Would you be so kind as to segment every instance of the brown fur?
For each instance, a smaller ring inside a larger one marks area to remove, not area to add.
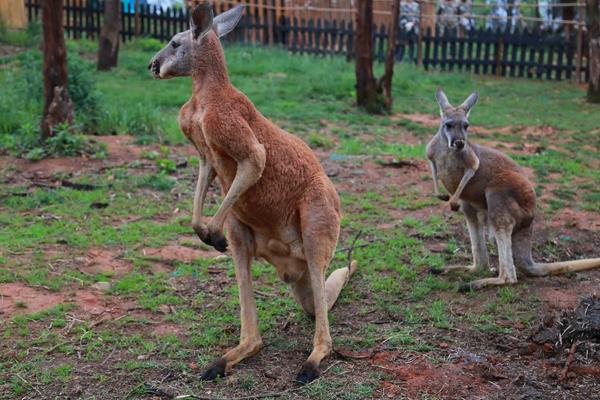
[[[278,276],[292,286],[294,295],[306,312],[315,316],[316,328],[313,351],[297,377],[303,384],[317,377],[319,363],[331,350],[332,342],[326,313],[333,305],[356,265],[334,271],[325,283],[325,271],[335,251],[340,228],[340,203],[337,193],[314,154],[303,141],[279,128],[257,111],[251,101],[231,84],[227,72],[223,51],[216,33],[218,29],[199,26],[207,20],[205,11],[195,8],[191,28],[194,35],[190,64],[193,83],[192,97],[181,109],[179,117],[180,128],[200,153],[200,169],[194,204],[193,226],[201,239],[224,251],[227,244],[222,236],[223,225],[227,224],[228,240],[232,250],[240,293],[241,323],[240,344],[212,365],[203,375],[206,380],[228,372],[234,364],[259,351],[262,346],[252,289],[251,264],[253,257],[263,257],[275,266]],[[202,207],[208,186],[214,177],[218,178],[225,199],[207,226],[202,221]],[[149,66],[154,73],[169,76],[169,71],[163,71],[158,54]],[[174,66],[180,74],[182,66]]]
[[[452,196],[449,200],[452,209],[457,210],[460,206],[467,220],[473,253],[473,265],[468,267],[447,266],[444,271],[459,268],[470,270],[485,267],[490,263],[485,242],[485,225],[489,224],[497,241],[499,260],[499,277],[482,279],[471,283],[467,287],[477,289],[489,285],[498,285],[517,282],[517,269],[527,275],[538,276],[585,270],[600,267],[600,258],[547,264],[534,263],[531,254],[531,244],[536,198],[534,189],[519,166],[511,159],[499,151],[467,142],[468,115],[478,96],[475,92],[462,105],[455,108],[449,104],[444,93],[438,89],[437,97],[441,107],[442,122],[437,133],[427,146],[427,156],[431,163],[436,194],[440,197],[437,184],[438,178]],[[454,142],[461,142],[465,147],[453,146]]]

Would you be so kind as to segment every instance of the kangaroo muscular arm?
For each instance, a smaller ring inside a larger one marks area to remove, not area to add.
[[[446,194],[440,194],[439,189],[439,182],[437,174],[437,168],[435,162],[431,160],[429,161],[432,173],[433,182],[434,188],[434,192],[435,196],[442,200],[446,201],[449,200],[449,196]]]
[[[437,174],[437,167],[434,160],[435,147],[437,146],[437,136],[428,143],[426,150],[426,154],[429,161],[430,166],[432,174],[434,189],[434,195],[440,199],[445,201],[449,200],[449,196],[445,194],[440,194],[439,189],[439,180]]]
[[[260,179],[264,170],[266,161],[266,152],[264,146],[260,144],[248,124],[241,118],[237,118],[233,121],[229,121],[224,130],[216,131],[211,137],[210,141],[224,151],[237,162],[237,167],[236,174],[230,187],[222,203],[217,211],[208,225],[209,232],[222,232],[223,226],[227,215],[229,211],[242,195]],[[206,127],[210,130],[210,126]]]
[[[192,225],[194,230],[201,238],[205,238],[207,234],[207,229],[206,225],[202,223],[203,208],[207,192],[210,185],[217,175],[214,169],[206,159],[200,157],[198,176],[193,203],[193,208]]]
[[[458,186],[456,190],[450,198],[450,206],[453,211],[457,211],[459,207],[458,201],[465,187],[469,182],[476,172],[479,167],[479,159],[475,153],[469,148],[467,153],[465,162],[468,165]]]

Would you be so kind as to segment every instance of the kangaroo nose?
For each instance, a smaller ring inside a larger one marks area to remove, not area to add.
[[[464,148],[465,144],[463,140],[457,140],[454,142],[454,146],[459,150]]]
[[[158,61],[159,60],[154,60],[149,63],[148,68],[155,76],[158,76],[160,72],[160,65]]]

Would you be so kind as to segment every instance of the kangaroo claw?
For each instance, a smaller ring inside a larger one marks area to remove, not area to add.
[[[225,252],[227,250],[228,244],[227,240],[224,235],[220,232],[209,232],[205,238],[201,238],[204,243],[210,246],[212,246],[217,250],[221,252]]]

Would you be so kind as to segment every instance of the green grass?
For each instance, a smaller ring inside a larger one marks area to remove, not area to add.
[[[147,396],[148,384],[163,379],[178,388],[178,394],[211,392],[224,397],[261,392],[266,370],[294,372],[310,350],[314,328],[269,264],[255,261],[252,272],[260,327],[266,347],[260,362],[245,361],[218,385],[198,382],[199,369],[236,343],[239,335],[238,294],[232,260],[207,257],[187,262],[149,254],[145,249],[177,244],[197,251],[208,249],[194,236],[190,223],[197,158],[186,156],[179,145],[187,142],[177,126],[178,109],[190,97],[190,78],[156,81],[147,74],[146,63],[160,45],[149,39],[123,45],[117,69],[106,73],[90,72],[98,114],[88,133],[132,134],[144,146],[140,155],[119,166],[80,171],[73,175],[48,171],[50,182],[65,179],[92,185],[92,190],[43,186],[10,165],[2,167],[0,195],[0,284],[22,284],[42,292],[66,294],[62,303],[42,312],[27,314],[26,302],[17,302],[18,315],[0,322],[0,398],[35,396],[38,389],[50,394],[64,393],[77,382],[86,387],[119,387],[126,397]],[[460,296],[456,291],[459,282],[488,275],[453,274],[439,277],[426,273],[432,267],[468,262],[469,242],[458,234],[463,218],[450,212],[420,186],[430,180],[428,172],[416,168],[400,169],[384,166],[390,155],[397,159],[423,159],[425,144],[433,130],[416,122],[390,116],[371,116],[354,107],[354,66],[343,59],[288,55],[282,49],[230,46],[225,49],[232,80],[264,114],[324,154],[327,165],[341,167],[343,174],[331,178],[339,188],[344,213],[339,249],[350,247],[358,231],[362,231],[352,255],[360,267],[330,315],[334,346],[360,351],[417,352],[440,364],[448,354],[438,352],[439,339],[460,331],[465,335],[520,334],[512,326],[534,322],[541,310],[533,284],[524,281],[515,286]],[[438,114],[433,92],[442,84],[453,102],[461,101],[473,88],[481,91],[481,100],[472,113],[471,124],[490,128],[511,127],[473,140],[496,140],[520,164],[531,169],[539,192],[550,198],[539,207],[543,218],[563,207],[576,207],[594,213],[600,212],[597,128],[600,124],[598,109],[584,103],[584,90],[568,83],[488,78],[468,74],[430,72],[403,63],[396,67],[394,112]],[[14,149],[36,149],[38,144],[19,141],[22,135],[34,139],[40,108],[39,99],[32,97],[41,82],[30,82],[37,50],[24,48],[25,54],[0,58],[0,134],[3,153],[28,154]],[[382,381],[394,378],[364,362],[345,360],[331,368],[323,379],[293,393],[299,397],[361,399],[380,396]],[[110,288],[102,295],[113,305],[133,305],[133,309],[99,323],[100,316],[82,312],[72,300],[98,282],[110,282]],[[109,249],[132,267],[123,273],[93,273],[83,268],[89,250]],[[90,67],[88,57],[96,51],[94,42],[68,42],[69,55],[79,54],[82,71]],[[552,232],[542,251],[549,257],[558,258],[572,242]],[[68,136],[55,143],[63,154],[87,146]],[[522,134],[523,126],[550,126],[555,130],[547,137]],[[210,216],[216,211],[221,196],[211,191],[205,211]],[[347,265],[347,251],[338,251],[329,270]],[[364,182],[365,172],[375,165],[381,180]],[[539,143],[541,153],[525,153],[523,143]],[[178,328],[174,333],[157,334],[160,323]],[[278,364],[281,354],[293,354],[294,359],[283,365]],[[456,346],[468,346],[457,333]],[[186,158],[188,166],[177,167]]]

